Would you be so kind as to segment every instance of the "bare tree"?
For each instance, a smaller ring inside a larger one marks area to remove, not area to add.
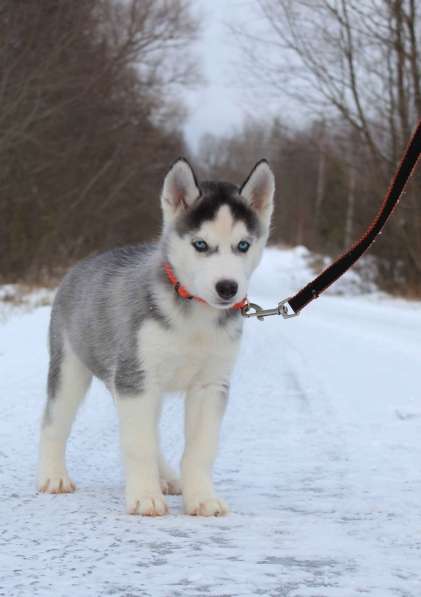
[[[346,193],[335,198],[348,204],[342,211],[343,233],[341,245],[357,232],[357,209],[365,222],[372,216],[411,131],[421,116],[421,54],[420,50],[421,20],[420,5],[413,0],[290,0],[256,0],[259,14],[266,26],[261,35],[242,27],[235,31],[238,42],[242,46],[245,67],[241,72],[248,86],[282,98],[293,98],[297,110],[305,109],[319,120],[323,119],[329,127],[347,130],[350,140],[345,146],[352,147],[352,160],[343,156],[344,167],[348,169],[348,183]],[[415,181],[399,212],[399,218],[388,227],[388,244],[378,243],[375,250],[392,265],[388,275],[393,285],[400,279],[419,287],[416,279],[421,271],[421,206],[419,202],[419,187]],[[319,154],[319,171],[316,206],[320,203],[324,159]],[[342,143],[337,146],[337,154],[344,148]],[[317,207],[315,222],[321,220]],[[358,137],[356,149],[351,137]]]
[[[363,0],[356,2],[352,0],[257,0],[258,8],[267,25],[267,36],[254,39],[253,52],[246,51],[247,66],[255,85],[267,82],[273,94],[289,94],[314,110],[340,116],[363,137],[374,157],[391,161],[393,152],[398,154],[407,137],[410,129],[420,112],[420,82],[421,62],[417,44],[421,22],[419,7],[411,0]],[[243,29],[236,32],[243,47],[249,42],[249,34]]]
[[[0,115],[0,276],[14,278],[44,269],[53,269],[97,249],[150,237],[157,229],[159,218],[158,201],[151,201],[151,194],[157,196],[162,175],[174,156],[184,148],[181,130],[183,108],[177,94],[180,86],[193,84],[198,74],[189,49],[199,30],[188,0],[91,0],[76,3],[71,0],[34,2],[4,0],[0,6],[0,97],[2,108]]]
[[[319,127],[319,150],[317,174],[316,193],[315,216],[315,224],[317,228],[319,222],[324,198],[325,197],[326,183],[326,124],[324,120],[322,120]]]

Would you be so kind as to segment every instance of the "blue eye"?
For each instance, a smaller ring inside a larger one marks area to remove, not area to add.
[[[248,251],[250,247],[250,243],[248,241],[244,241],[244,240],[238,243],[237,247],[239,251],[244,253]]]
[[[194,247],[196,251],[200,252],[204,252],[208,251],[209,248],[207,243],[203,240],[198,240],[193,242],[192,243],[193,248]]]

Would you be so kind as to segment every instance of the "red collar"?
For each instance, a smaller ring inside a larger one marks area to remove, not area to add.
[[[205,300],[199,297],[190,294],[186,288],[182,286],[180,282],[178,281],[172,268],[169,262],[165,262],[163,267],[166,274],[169,280],[174,287],[177,294],[182,298],[191,300],[193,299],[199,302],[207,304]],[[230,309],[240,310],[248,304],[247,298],[244,298],[243,300],[233,305]]]

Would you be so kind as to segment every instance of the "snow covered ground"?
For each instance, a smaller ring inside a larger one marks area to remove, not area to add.
[[[171,515],[158,519],[131,517],[124,513],[123,487],[114,406],[105,389],[98,382],[93,387],[73,430],[68,456],[69,468],[79,490],[69,495],[38,495],[34,489],[38,429],[47,369],[46,334],[50,307],[42,306],[30,312],[11,311],[0,324],[0,597],[178,596],[182,597],[263,595],[293,597],[420,597],[421,585],[421,304],[392,300],[376,293],[366,296],[323,296],[296,319],[269,318],[265,322],[245,321],[245,333],[226,418],[216,476],[219,492],[229,503],[233,513],[221,519],[191,518],[183,515],[179,496],[169,498]],[[302,248],[289,251],[267,251],[261,270],[256,273],[250,297],[264,306],[271,306],[311,279]],[[169,459],[177,463],[182,447],[182,402],[175,397],[167,402],[161,430]]]

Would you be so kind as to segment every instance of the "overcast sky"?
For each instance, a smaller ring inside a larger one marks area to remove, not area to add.
[[[241,126],[245,119],[252,117],[257,120],[271,120],[277,115],[285,121],[299,123],[304,117],[302,107],[286,97],[270,96],[256,80],[256,87],[248,93],[235,66],[245,62],[229,28],[229,24],[244,29],[256,36],[268,38],[267,24],[259,12],[256,0],[195,0],[192,6],[197,7],[202,25],[202,32],[196,48],[200,68],[205,80],[198,88],[185,94],[184,99],[191,111],[185,126],[186,139],[193,152],[198,148],[200,138],[207,133],[223,135]],[[280,57],[276,55],[266,57],[278,61]],[[290,58],[285,55],[285,60],[289,62]],[[269,52],[270,45],[264,51]]]
[[[187,140],[192,149],[196,149],[201,136],[206,133],[223,134],[235,127],[240,127],[247,110],[244,98],[244,92],[234,84],[234,64],[239,55],[231,41],[229,31],[225,24],[246,20],[250,22],[253,18],[253,8],[250,0],[195,0],[200,8],[203,20],[203,32],[200,40],[196,46],[202,72],[205,78],[203,85],[187,94],[187,102],[190,109],[190,115],[187,121],[185,129]]]

